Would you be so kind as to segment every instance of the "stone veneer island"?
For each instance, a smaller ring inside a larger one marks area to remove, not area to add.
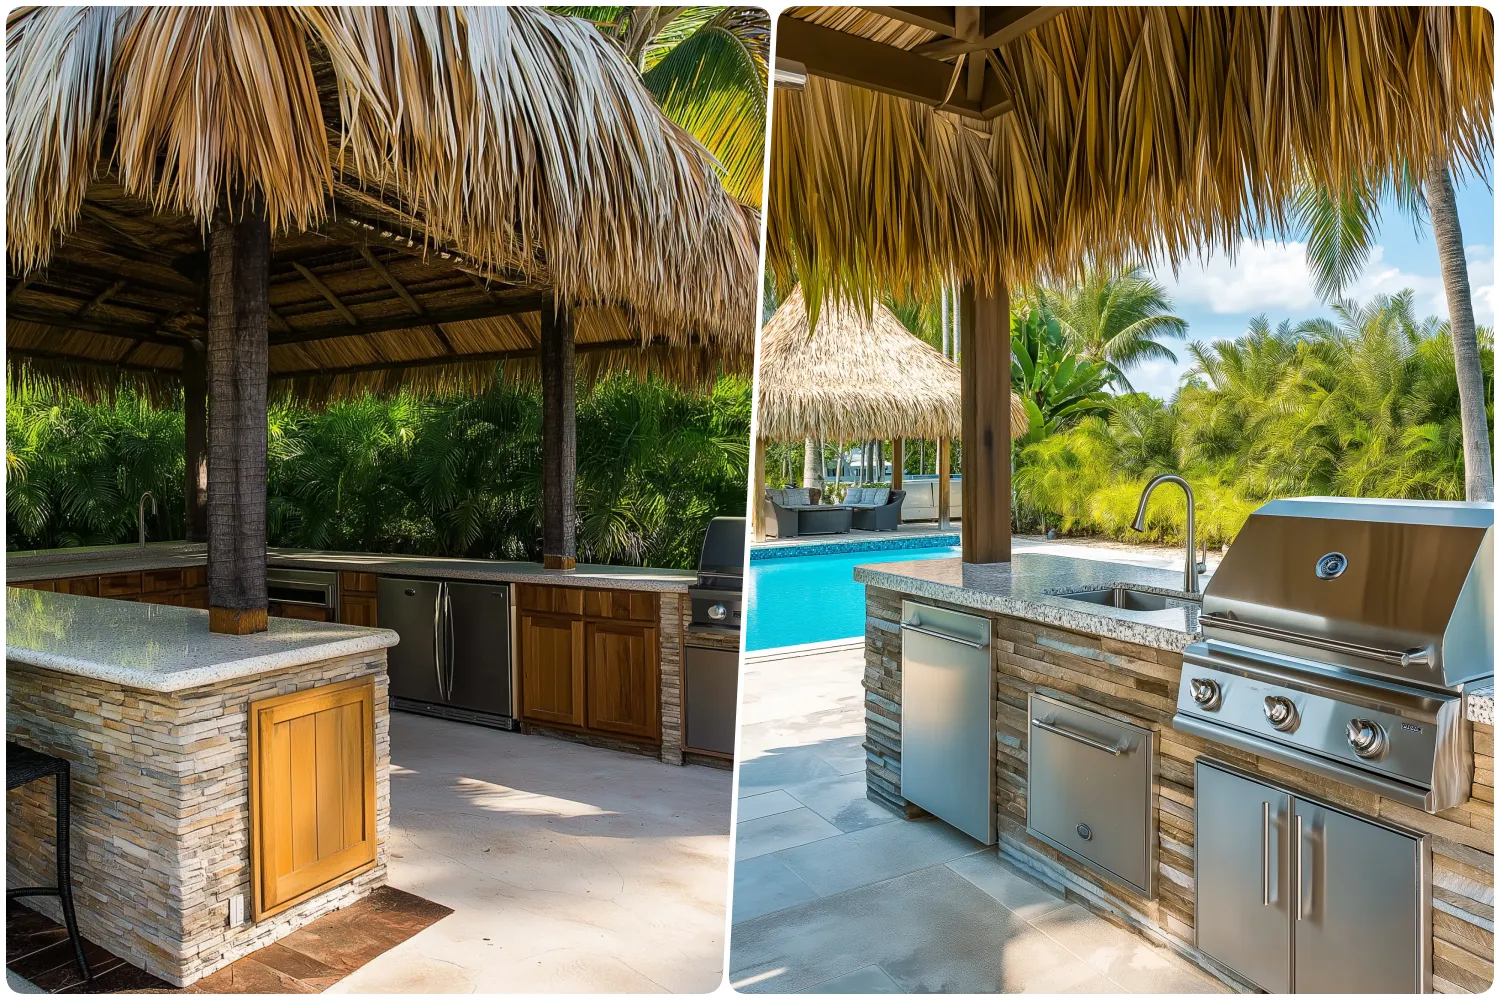
[[[211,635],[203,610],[7,588],[7,739],[71,761],[73,886],[80,929],[86,937],[160,978],[184,987],[385,883],[389,819],[389,728],[385,650],[398,639],[388,630],[272,618],[268,632],[247,636]],[[10,794],[7,834],[7,884],[52,884],[53,792],[50,782],[35,782]],[[28,899],[26,903],[60,920],[55,899]]]

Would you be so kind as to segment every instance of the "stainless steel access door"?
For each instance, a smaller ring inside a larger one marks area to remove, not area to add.
[[[380,626],[397,631],[401,641],[386,652],[391,697],[436,704],[443,700],[437,645],[439,633],[439,582],[381,576],[378,583]]]
[[[1430,982],[1431,901],[1425,896],[1430,874],[1426,841],[1297,797],[1293,802],[1293,841],[1297,845],[1290,866],[1299,882],[1294,892],[1294,985],[1297,993],[1421,993]]]
[[[901,793],[904,798],[986,845],[996,843],[994,770],[995,746],[993,687],[989,620],[907,601],[902,604],[902,706]]]
[[[1290,882],[1287,863],[1292,796],[1277,789],[1221,770],[1200,759],[1195,768],[1195,831],[1196,947],[1269,993],[1290,993],[1292,983]]]
[[[509,590],[505,583],[448,582],[444,584],[446,619],[442,633],[446,646],[445,663],[447,701],[454,707],[497,716],[512,717]]]

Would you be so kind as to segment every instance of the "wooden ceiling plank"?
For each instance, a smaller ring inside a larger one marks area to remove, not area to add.
[[[293,261],[292,265],[313,288],[317,290],[350,325],[356,327],[360,326],[360,320],[342,301],[326,283],[307,267],[298,261]]]
[[[983,116],[980,106],[964,97],[949,97],[954,68],[937,60],[783,15],[778,26],[778,54],[804,64],[811,74],[886,93],[975,118]]]
[[[393,275],[368,246],[361,245],[359,251],[371,268],[381,277],[402,300],[416,317],[424,315],[425,311],[421,304],[414,298],[406,287]]]

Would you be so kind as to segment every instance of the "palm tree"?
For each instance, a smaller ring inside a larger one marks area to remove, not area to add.
[[[1187,322],[1167,311],[1172,307],[1165,290],[1139,267],[1122,273],[1090,268],[1078,283],[1061,289],[1038,287],[1035,298],[1056,318],[1065,337],[1080,356],[1104,366],[1122,391],[1133,391],[1125,372],[1144,362],[1155,360],[1175,362],[1177,357],[1158,338],[1181,338],[1187,334]]]
[[[563,6],[550,9],[593,22],[601,33],[619,46],[665,114],[696,138],[717,159],[724,189],[740,203],[758,208],[761,201],[768,83],[769,23],[766,13],[757,7],[594,6]]]
[[[1487,502],[1494,499],[1490,431],[1486,417],[1486,396],[1465,254],[1449,164],[1435,157],[1420,174],[1409,167],[1389,187],[1399,204],[1419,221],[1424,211],[1432,224],[1450,317],[1451,335],[1459,393],[1465,464],[1465,498]],[[1306,180],[1292,206],[1292,216],[1307,236],[1307,260],[1314,273],[1316,291],[1326,299],[1336,296],[1362,270],[1373,250],[1381,189],[1355,182],[1342,192],[1332,192]]]

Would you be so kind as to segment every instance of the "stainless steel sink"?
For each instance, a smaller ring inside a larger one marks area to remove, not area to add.
[[[1066,599],[1115,608],[1138,611],[1153,611],[1164,610],[1171,607],[1181,607],[1192,602],[1179,598],[1175,598],[1156,593],[1124,587],[1111,587],[1058,595]]]

